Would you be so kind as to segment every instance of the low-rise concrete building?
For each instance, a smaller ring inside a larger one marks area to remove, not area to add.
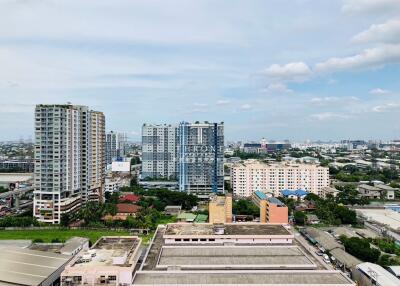
[[[96,285],[131,285],[132,283],[135,267],[140,255],[139,247],[141,242],[141,238],[134,236],[122,236],[118,237],[101,237],[87,252],[81,253],[69,264],[65,268],[61,275],[61,286]]]
[[[252,197],[252,201],[259,207],[260,211],[260,223],[271,223],[288,224],[288,207],[279,200],[273,197],[269,197],[261,191],[256,191]]]
[[[294,235],[290,232],[281,224],[242,223],[222,224],[218,225],[197,223],[199,224],[168,224],[165,232],[163,236],[166,244],[188,244],[192,243],[205,244],[222,244],[226,243],[245,244],[291,244],[293,241]]]
[[[166,206],[164,210],[164,214],[167,215],[178,215],[180,214],[182,210],[182,206],[175,206],[169,205],[171,206]]]
[[[169,244],[168,240],[172,233],[180,234],[182,238],[188,235],[212,235],[214,229],[204,224],[183,224],[183,228],[174,223],[166,226],[159,226],[155,234],[141,266],[134,276],[133,285],[143,286],[148,285],[220,285],[245,285],[270,286],[275,285],[296,286],[300,285],[305,286],[311,285],[316,286],[326,285],[333,286],[352,286],[356,285],[340,271],[327,270],[318,260],[311,258],[307,249],[297,244],[271,245],[254,243],[251,238],[257,239],[259,234],[266,231],[268,224],[241,224],[237,223],[234,230],[230,229],[226,231],[217,230],[216,236],[230,238],[231,241],[218,244],[216,240],[209,244],[205,244],[201,239],[192,237],[186,244],[173,243]],[[245,244],[238,244],[234,238],[228,236],[248,234],[248,239]],[[279,228],[267,230],[277,236],[282,229]]]
[[[396,286],[400,285],[399,279],[379,265],[367,262],[359,264],[353,272],[353,277],[359,286]]]
[[[323,198],[327,198],[328,195],[335,197],[340,193],[340,191],[333,187],[327,186],[328,187],[324,187],[320,189],[319,188],[318,195]]]
[[[365,184],[362,184],[358,186],[358,191],[360,195],[369,199],[386,199],[393,200],[395,197],[395,189],[383,184],[378,184],[373,186]]]
[[[231,223],[232,221],[232,195],[229,194],[225,196],[216,196],[212,197],[209,203],[209,222],[214,224],[215,223]]]

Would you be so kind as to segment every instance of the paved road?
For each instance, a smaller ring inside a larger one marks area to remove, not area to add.
[[[304,247],[312,256],[312,258],[313,258],[318,261],[320,265],[322,265],[325,269],[332,270],[333,268],[332,264],[328,264],[323,260],[322,256],[318,256],[316,253],[316,248],[312,245],[298,232],[294,229],[293,228],[293,232],[295,236],[296,241]]]
[[[11,191],[5,192],[0,194],[0,199],[5,199],[11,197],[15,195],[18,195],[33,191],[34,188],[32,187],[26,187],[28,188],[18,189]]]

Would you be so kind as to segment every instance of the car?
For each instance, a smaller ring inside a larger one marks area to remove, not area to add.
[[[330,264],[331,262],[328,255],[327,254],[323,254],[323,256],[322,256],[325,263]]]
[[[316,251],[316,253],[318,256],[322,256],[324,254],[322,252],[318,251]]]

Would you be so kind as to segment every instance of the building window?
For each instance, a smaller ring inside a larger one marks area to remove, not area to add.
[[[110,275],[112,276],[108,276],[108,280],[111,281],[116,281],[117,279],[116,275]]]

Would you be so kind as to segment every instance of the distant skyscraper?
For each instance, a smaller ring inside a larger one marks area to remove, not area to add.
[[[176,180],[177,178],[177,127],[170,125],[154,125],[144,124],[142,128],[142,179],[154,179],[158,178]]]
[[[224,171],[223,167],[224,147],[224,127],[223,123],[210,123],[206,122],[202,123],[197,122],[193,123],[182,122],[179,126],[178,134],[179,140],[178,150],[179,180],[179,190],[194,193],[220,192],[224,190]]]
[[[206,193],[223,191],[223,156],[224,146],[223,123],[192,123],[182,122],[179,126],[167,125],[152,125],[144,124],[142,130],[142,179],[170,179],[179,181],[179,190],[196,193]]]
[[[125,133],[120,133],[112,131],[106,134],[106,163],[107,165],[120,158],[122,158],[126,155],[127,137]]]
[[[59,224],[62,214],[75,211],[91,200],[98,200],[102,198],[104,183],[105,157],[105,120],[103,112],[91,111],[87,106],[68,105],[37,105],[35,111],[35,174],[34,197],[34,215],[39,221]]]

